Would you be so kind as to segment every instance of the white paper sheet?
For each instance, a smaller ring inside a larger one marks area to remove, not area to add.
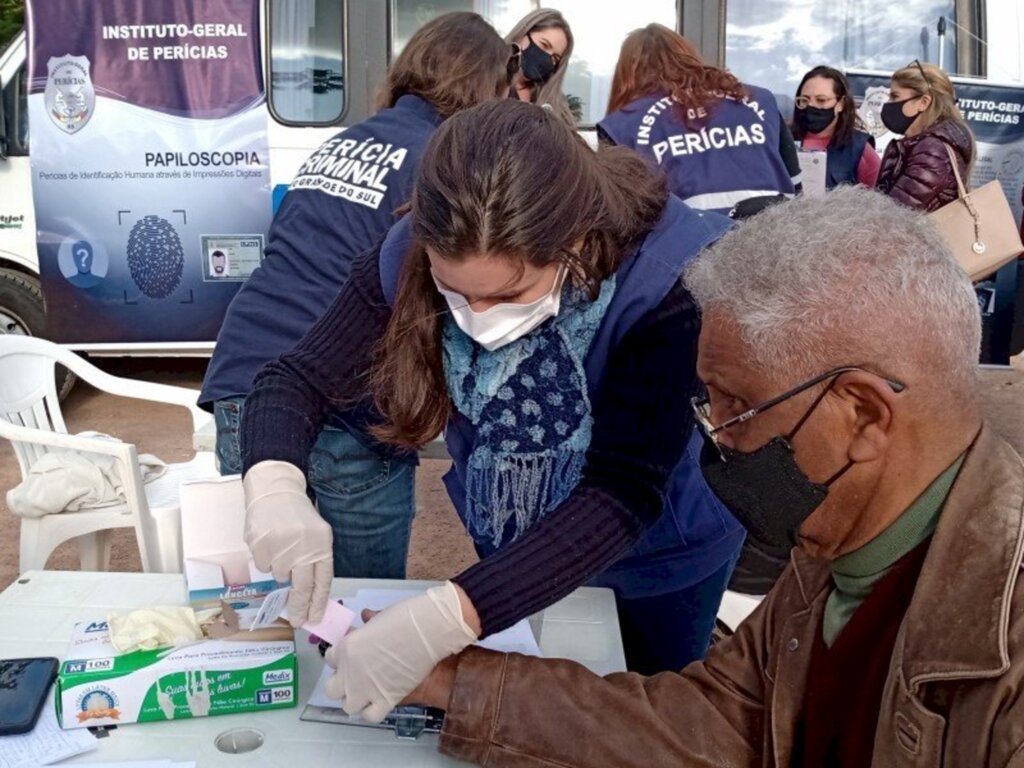
[[[541,656],[541,652],[528,621],[524,619],[506,630],[495,634],[477,643],[478,646],[501,652],[518,653],[526,655]],[[358,627],[363,625],[361,615],[362,609],[380,610],[399,601],[421,594],[422,590],[390,590],[371,589],[358,591],[354,598],[345,599],[344,605],[357,614],[352,626]],[[314,706],[340,708],[340,700],[329,698],[324,690],[324,685],[334,672],[326,663],[308,703]]]
[[[88,730],[80,729],[65,731],[60,728],[57,721],[52,689],[34,729],[26,734],[0,737],[0,768],[34,768],[51,764],[97,748],[97,740]]]
[[[325,663],[320,674],[313,692],[309,699],[308,704],[315,706],[338,709],[342,708],[340,700],[329,697],[325,691],[325,685],[335,671]]]

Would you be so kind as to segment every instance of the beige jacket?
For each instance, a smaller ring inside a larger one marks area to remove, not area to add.
[[[645,678],[628,672],[599,678],[573,662],[508,656],[471,648],[461,659],[440,745],[443,752],[488,766],[604,766],[650,768],[661,766],[772,766],[789,768],[814,636],[820,629],[830,583],[828,567],[795,550],[790,564],[771,593],[732,638],[713,647],[705,661],[691,664],[681,672]],[[1024,585],[1019,578],[1024,548],[1024,465],[1014,450],[985,427],[974,444],[949,495],[895,647],[878,721],[872,767],[1024,768]]]

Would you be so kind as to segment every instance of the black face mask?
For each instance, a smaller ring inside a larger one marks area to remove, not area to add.
[[[527,33],[529,44],[521,53],[521,70],[527,81],[533,84],[542,85],[550,79],[557,67],[554,58],[535,43],[531,35]]]
[[[851,461],[823,484],[813,483],[797,465],[791,443],[792,439],[823,398],[823,393],[805,414],[789,435],[774,437],[758,450],[747,453],[716,444],[705,433],[701,461],[702,472],[709,487],[751,535],[756,540],[771,547],[788,549],[798,543],[797,533],[804,522],[824,501],[831,485],[853,465]]]
[[[805,133],[813,134],[817,134],[827,129],[835,118],[836,113],[834,107],[826,109],[810,106],[802,109],[798,108],[795,111],[794,119],[797,125],[802,128]]]
[[[902,111],[903,105],[917,97],[896,102],[887,102],[882,106],[880,115],[882,122],[886,128],[896,134],[905,135],[907,131],[916,120],[920,113],[911,117],[907,117]]]

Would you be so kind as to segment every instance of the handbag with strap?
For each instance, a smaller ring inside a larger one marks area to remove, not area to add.
[[[973,282],[983,280],[1014,259],[1024,250],[1018,229],[1001,184],[994,180],[972,191],[967,190],[961,177],[956,156],[949,144],[944,144],[957,182],[959,197],[927,216],[947,241],[955,257]]]

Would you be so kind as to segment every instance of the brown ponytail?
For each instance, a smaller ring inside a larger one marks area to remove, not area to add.
[[[377,439],[408,447],[420,447],[440,433],[453,409],[444,376],[441,322],[447,308],[432,281],[425,246],[452,262],[479,255],[524,261],[538,268],[563,262],[575,283],[596,297],[601,282],[611,276],[629,253],[629,248],[650,230],[661,216],[668,194],[665,179],[629,149],[614,147],[596,154],[564,123],[542,108],[511,99],[485,103],[449,118],[434,135],[423,157],[412,199],[413,228],[417,243],[405,263],[391,319],[379,349],[372,377],[375,400],[386,422],[374,431]]]

